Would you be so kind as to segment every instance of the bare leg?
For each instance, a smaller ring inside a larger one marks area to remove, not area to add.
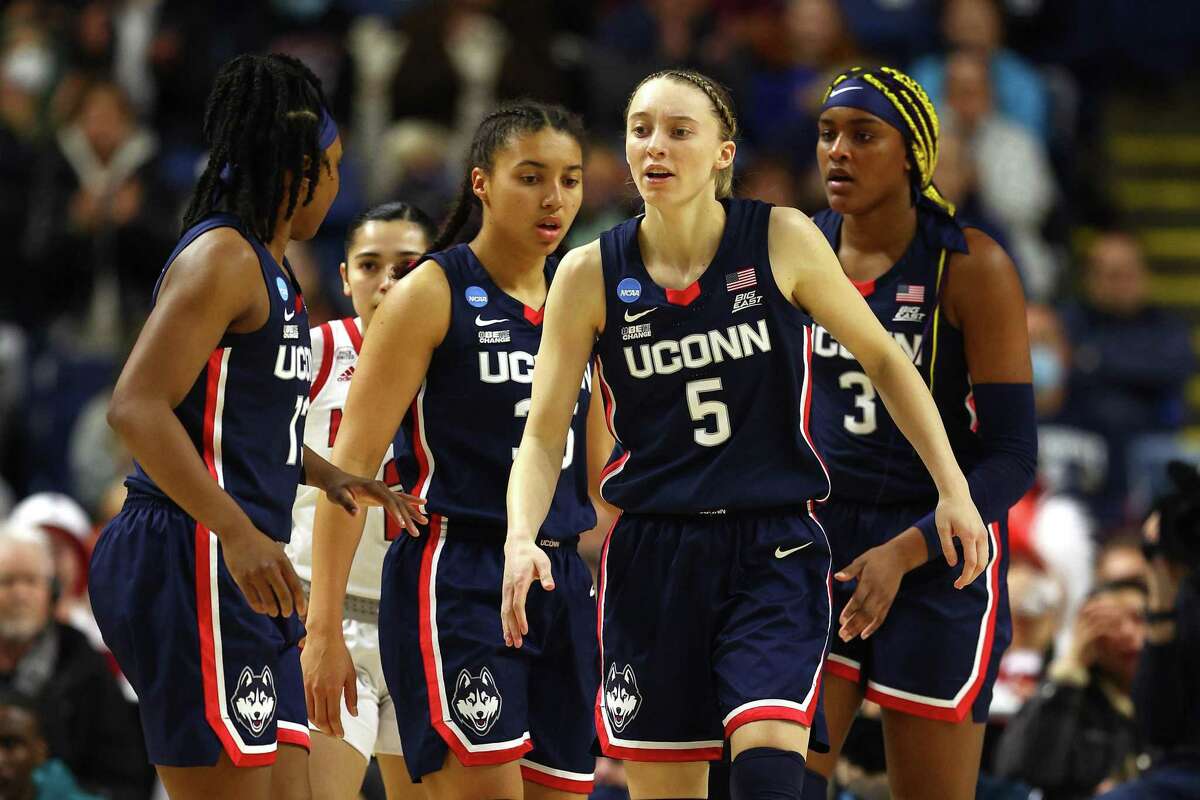
[[[428,796],[442,800],[523,800],[523,783],[517,761],[492,766],[464,767],[453,754],[448,752],[442,769],[423,776],[422,780]]]
[[[275,762],[271,769],[271,779],[270,796],[271,800],[311,800],[312,796],[309,781],[308,767],[309,751],[301,745],[279,744]]]
[[[841,750],[864,696],[862,688],[857,684],[826,672],[822,680],[822,687],[826,720],[830,749],[829,753],[810,753],[807,759],[807,767],[827,779],[831,778]]]
[[[642,762],[626,761],[625,768],[629,792],[631,800],[648,800],[652,798],[707,798],[708,790],[708,762]]]
[[[357,800],[369,761],[356,749],[344,740],[311,729],[310,733],[311,747],[308,766],[312,794],[317,798],[332,800]]]
[[[586,800],[587,795],[569,792],[559,789],[555,789],[529,781],[524,781],[524,796],[525,800]]]
[[[388,800],[425,800],[427,796],[422,784],[413,783],[409,774],[403,756],[377,754],[376,756],[384,782]]]
[[[223,749],[217,763],[211,767],[176,767],[156,766],[159,777],[171,800],[212,800],[219,797],[235,797],[247,800],[269,800],[272,766],[250,767],[235,767]]]
[[[957,724],[927,719],[889,709],[883,709],[883,723],[889,783],[895,800],[971,800],[975,797],[984,737],[984,725],[967,719]]]

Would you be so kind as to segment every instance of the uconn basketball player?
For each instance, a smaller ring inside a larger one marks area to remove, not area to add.
[[[369,759],[376,755],[390,799],[423,797],[420,787],[413,784],[404,766],[393,702],[385,685],[379,653],[378,611],[380,571],[388,545],[400,528],[376,508],[367,513],[363,536],[352,564],[343,614],[343,633],[356,667],[358,715],[352,717],[344,703],[342,709],[343,740],[312,730],[309,774],[315,797],[357,799]],[[349,297],[358,316],[329,322],[311,329],[313,375],[304,444],[314,452],[329,458],[336,439],[364,335],[379,304],[394,285],[428,249],[436,233],[433,223],[420,209],[405,203],[389,202],[366,211],[352,221],[346,235],[345,260],[340,266],[344,294]],[[301,486],[292,513],[293,529],[287,551],[303,583],[312,580],[312,525],[320,490]],[[403,435],[399,433],[377,475],[391,486],[400,484],[393,449],[403,452]]]
[[[97,622],[120,667],[137,692],[148,752],[171,798],[308,798],[307,759],[308,734],[298,650],[305,596],[284,552],[297,482],[306,480],[349,511],[363,502],[383,504],[404,520],[407,513],[381,482],[352,478],[303,448],[303,423],[311,375],[307,315],[298,284],[282,254],[289,240],[312,238],[337,193],[342,146],[316,78],[300,61],[284,56],[240,56],[223,66],[206,106],[204,132],[212,153],[185,215],[184,232],[155,289],[154,308],[116,385],[109,412],[110,422],[136,459],[125,505],[98,540],[91,564],[90,591]]]
[[[402,536],[392,543],[383,565],[379,625],[383,670],[396,707],[406,766],[434,797],[582,797],[590,792],[594,773],[592,707],[598,682],[591,576],[576,550],[578,535],[596,525],[588,491],[587,423],[593,378],[582,363],[574,380],[571,431],[557,453],[554,507],[531,544],[555,564],[560,585],[531,601],[534,631],[528,651],[507,649],[495,616],[501,597],[505,520],[504,489],[529,408],[535,356],[542,338],[542,307],[555,272],[553,254],[576,216],[582,196],[582,130],[577,119],[559,107],[523,101],[497,109],[481,123],[474,138],[458,205],[433,249],[450,243],[474,207],[482,212],[482,228],[473,240],[435,253],[390,291],[376,312],[352,383],[333,461],[355,474],[374,471],[403,415],[410,448],[398,461],[400,481],[426,500],[431,522],[418,537]],[[339,708],[343,688],[354,711],[355,671],[342,637],[341,607],[360,523],[332,504],[320,502],[316,515],[309,635],[302,658],[314,722],[341,735]]]
[[[1036,467],[1036,434],[1023,294],[1015,268],[1003,249],[978,229],[964,226],[931,182],[937,161],[939,119],[923,88],[904,73],[885,68],[848,70],[831,82],[820,116],[817,156],[830,207],[814,218],[858,291],[921,374],[939,410],[959,464],[967,473],[971,495],[988,526],[986,570],[979,581],[958,572],[956,551],[936,527],[937,486],[878,399],[878,386],[840,334],[817,327],[813,363],[818,403],[813,432],[831,471],[833,492],[820,514],[832,540],[837,573],[833,596],[841,634],[833,639],[825,673],[825,703],[833,753],[813,756],[812,768],[827,778],[857,708],[865,696],[882,706],[889,779],[895,797],[964,798],[974,797],[987,711],[1000,657],[1011,636],[1006,587],[1007,511],[1031,485]]]
[[[605,754],[626,759],[631,792],[638,797],[706,797],[708,760],[720,758],[724,739],[730,739],[734,798],[799,797],[830,623],[829,545],[811,510],[829,492],[828,477],[810,436],[813,319],[837,334],[860,358],[938,482],[940,526],[962,537],[971,554],[983,544],[984,530],[921,378],[845,277],[820,232],[797,210],[730,198],[736,122],[727,92],[698,72],[670,70],[648,76],[633,93],[626,112],[626,157],[647,210],[566,257],[551,292],[530,415],[510,483],[503,622],[506,637],[519,647],[526,637],[525,596],[531,581],[553,582],[553,566],[533,542],[552,499],[556,459],[566,436],[577,376],[594,351],[610,424],[620,449],[605,472],[602,496],[624,511],[607,538],[598,600],[603,686],[597,702],[596,725]]]

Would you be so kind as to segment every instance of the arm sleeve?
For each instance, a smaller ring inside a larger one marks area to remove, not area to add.
[[[966,477],[972,498],[986,524],[1000,519],[1028,491],[1035,477],[1037,462],[1037,437],[1032,384],[989,383],[973,386],[973,392],[983,455]],[[942,552],[935,521],[935,512],[931,512],[914,524],[922,533],[930,560],[940,557]]]

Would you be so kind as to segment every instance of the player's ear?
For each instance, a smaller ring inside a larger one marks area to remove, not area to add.
[[[348,267],[346,262],[342,261],[339,266],[339,274],[341,278],[343,295],[347,297],[351,297],[351,289],[348,277]]]

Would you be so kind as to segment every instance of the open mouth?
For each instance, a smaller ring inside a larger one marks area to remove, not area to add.
[[[644,171],[644,176],[648,181],[653,182],[663,181],[673,177],[673,173],[661,167],[653,166]]]
[[[853,182],[853,178],[844,169],[838,168],[831,168],[826,175],[826,182],[833,185],[846,185]]]
[[[562,222],[556,218],[544,218],[535,225],[540,237],[547,241],[553,241],[560,235],[562,228]]]

